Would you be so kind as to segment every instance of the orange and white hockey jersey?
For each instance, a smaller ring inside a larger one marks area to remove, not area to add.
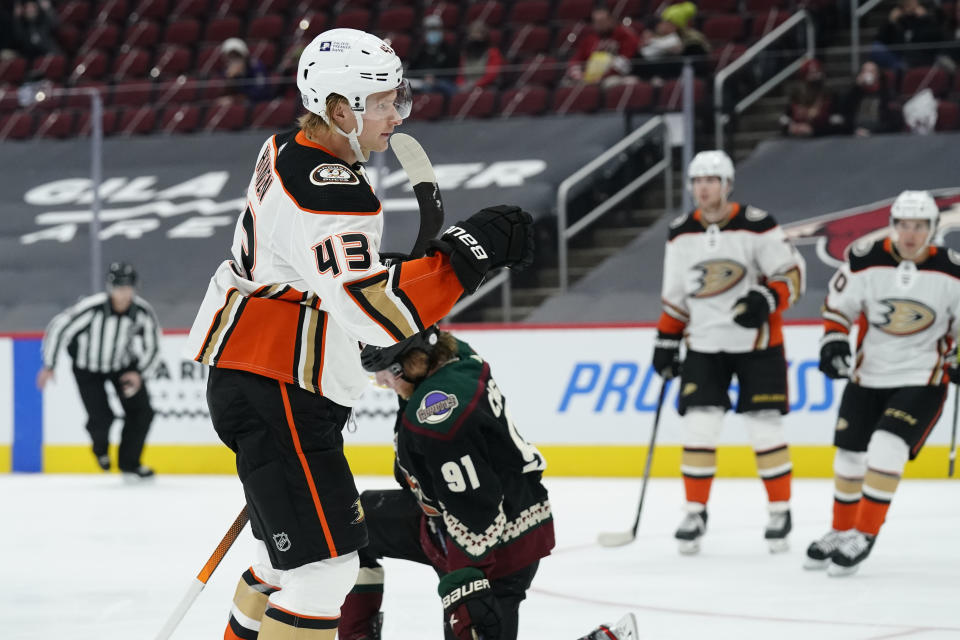
[[[931,247],[926,258],[917,263],[901,260],[889,238],[873,242],[868,241],[852,246],[847,260],[831,279],[823,312],[825,331],[824,340],[836,339],[836,333],[847,335],[854,324],[858,326],[857,347],[851,380],[866,387],[891,388],[939,384],[945,382],[945,359],[953,347],[960,309],[960,255],[943,247]]]
[[[360,342],[386,347],[442,319],[463,292],[446,255],[436,254],[385,268],[378,259],[383,223],[380,203],[367,181],[361,166],[345,163],[299,131],[271,136],[262,147],[247,192],[247,206],[236,224],[231,259],[222,263],[212,278],[187,341],[188,357],[215,367],[244,370],[300,386],[345,406],[353,406],[363,393],[369,378],[360,366]]]
[[[720,225],[706,223],[699,210],[682,216],[671,223],[665,255],[662,292],[663,311],[657,329],[666,334],[684,334],[688,349],[708,353],[725,352],[742,353],[783,344],[781,313],[801,296],[805,287],[805,262],[772,217],[764,211],[748,205],[732,202],[733,214]],[[757,285],[764,285],[777,292],[778,308],[760,329],[748,329],[733,322],[735,302]]]

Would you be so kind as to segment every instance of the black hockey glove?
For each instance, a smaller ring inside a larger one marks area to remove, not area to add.
[[[851,352],[848,335],[840,333],[832,333],[825,336],[821,341],[819,369],[828,377],[832,379],[844,378],[849,377]]]
[[[532,226],[532,216],[518,207],[506,205],[484,208],[466,220],[459,222],[447,229],[439,239],[431,241],[430,246],[449,254],[455,274],[467,293],[472,293],[478,289],[489,270],[505,267],[521,270],[532,263],[534,251],[534,238]]]
[[[733,308],[734,314],[733,321],[746,328],[759,328],[768,321],[769,315],[777,310],[779,302],[778,294],[771,288],[763,285],[759,285],[750,289],[746,295],[737,300]]]
[[[392,266],[406,261],[411,259],[411,255],[400,253],[386,252],[379,254],[379,258],[382,265],[388,268]]]
[[[458,640],[499,640],[501,633],[501,613],[499,604],[492,592],[489,581],[479,569],[469,567],[456,570],[442,577],[438,586],[438,593],[442,599],[445,619],[447,625]]]
[[[960,364],[958,364],[958,353],[955,351],[946,358],[945,367],[950,382],[956,385],[960,385]]]
[[[654,344],[655,346],[652,363],[655,371],[665,380],[671,379],[680,375],[681,365],[679,354],[681,340],[682,336],[679,334],[666,334],[659,331]]]

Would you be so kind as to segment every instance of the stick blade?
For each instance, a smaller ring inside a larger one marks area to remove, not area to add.
[[[418,141],[408,134],[396,133],[390,136],[390,144],[394,153],[408,177],[412,185],[423,183],[436,183],[436,176],[433,168],[426,153]]]
[[[626,531],[624,532],[603,532],[598,535],[598,543],[604,547],[615,547],[624,546],[631,543],[635,540],[634,534],[630,531]]]

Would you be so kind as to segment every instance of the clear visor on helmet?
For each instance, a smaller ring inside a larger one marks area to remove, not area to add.
[[[403,79],[396,89],[372,94],[367,97],[363,117],[370,120],[406,119],[410,114],[412,107],[413,100],[411,87],[407,79]]]

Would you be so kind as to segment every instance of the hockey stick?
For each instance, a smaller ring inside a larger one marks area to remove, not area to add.
[[[958,409],[960,409],[960,386],[955,385],[955,390],[953,408],[953,415],[951,437],[948,462],[948,477],[953,477],[954,473],[957,450]]]
[[[249,519],[246,505],[241,511],[208,560],[191,584],[187,592],[154,640],[168,640],[202,590],[213,573],[236,540]]]
[[[653,455],[661,413],[669,381],[664,380],[661,386],[654,419],[650,443],[648,449],[639,501],[632,529],[628,532],[608,532],[599,534],[598,541],[601,546],[608,547],[622,546],[633,542],[636,538],[646,490],[651,471]]]
[[[444,216],[443,204],[435,173],[428,157],[420,144],[411,136],[401,133],[391,135],[390,145],[408,178],[416,195],[420,211],[420,226],[417,238],[410,255],[414,258],[423,257],[429,241],[435,237],[442,227]]]

